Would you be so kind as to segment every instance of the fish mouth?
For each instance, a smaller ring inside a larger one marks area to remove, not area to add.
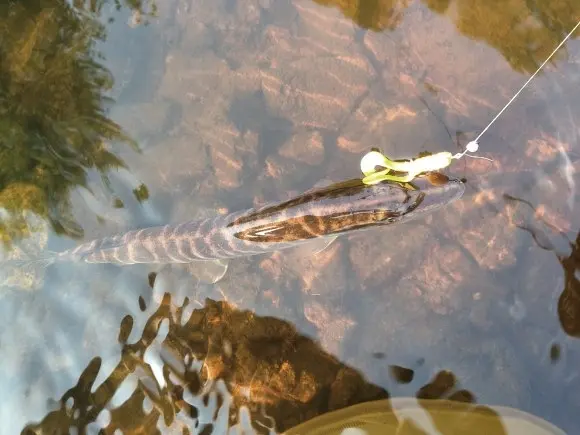
[[[419,191],[423,193],[423,198],[413,212],[426,213],[433,211],[457,200],[463,196],[466,188],[465,183],[456,178],[448,178],[445,184],[435,186],[424,180],[420,180],[416,183]]]

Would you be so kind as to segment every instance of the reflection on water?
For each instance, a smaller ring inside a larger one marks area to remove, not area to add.
[[[448,14],[461,34],[485,43],[499,51],[515,70],[533,72],[576,24],[580,15],[580,4],[573,0],[562,0],[550,2],[508,2],[500,4],[475,0],[421,0],[431,11],[441,14]],[[401,21],[405,10],[412,3],[407,0],[313,0],[320,4],[337,6],[348,17],[352,19],[363,28],[375,31],[394,30]]]
[[[123,166],[123,162],[109,150],[109,142],[131,142],[118,125],[106,116],[111,101],[105,94],[111,87],[113,79],[100,62],[95,47],[96,42],[105,37],[104,27],[93,16],[82,13],[65,1],[43,1],[34,3],[3,2],[0,25],[2,66],[0,72],[1,100],[0,104],[2,141],[0,175],[0,204],[5,214],[0,230],[3,241],[8,242],[28,235],[26,215],[31,213],[49,221],[56,232],[78,237],[82,236],[82,228],[71,218],[69,195],[72,188],[87,185],[87,171],[93,168],[103,172]]]
[[[580,292],[578,282],[576,190],[579,59],[578,42],[573,40],[549,68],[540,75],[481,140],[481,151],[495,162],[462,160],[450,169],[453,176],[468,178],[465,197],[425,219],[361,237],[343,238],[322,252],[297,251],[236,260],[219,286],[197,286],[189,274],[173,286],[150,290],[160,279],[146,266],[61,265],[51,269],[41,290],[24,292],[1,287],[0,433],[12,433],[26,427],[64,432],[76,428],[155,432],[184,426],[209,432],[210,414],[225,423],[283,430],[335,409],[391,397],[423,397],[515,407],[546,419],[574,434],[577,430]],[[11,3],[1,6],[0,127],[0,235],[28,255],[72,248],[81,242],[141,226],[178,222],[289,199],[323,179],[338,180],[357,176],[360,156],[375,145],[394,158],[452,149],[454,139],[471,140],[522,84],[526,78],[580,18],[578,1],[525,2],[451,1],[171,0],[166,2],[66,1]],[[179,272],[168,268],[166,279],[171,281]]]
[[[132,331],[133,320],[131,316],[124,318],[120,326],[121,359],[102,383],[95,383],[102,368],[102,359],[96,356],[83,371],[77,383],[55,402],[55,410],[49,413],[38,423],[28,425],[22,433],[84,433],[103,429],[107,434],[120,430],[124,433],[225,433],[230,428],[260,433],[284,432],[300,423],[321,415],[357,404],[390,398],[387,390],[371,383],[359,372],[326,352],[312,339],[299,333],[293,325],[277,318],[257,316],[252,311],[242,311],[225,302],[218,302],[207,299],[204,307],[192,310],[188,298],[181,307],[174,304],[170,294],[166,293],[159,307],[148,320],[140,338],[134,343],[126,342]],[[414,393],[419,405],[432,412],[433,424],[445,433],[452,427],[461,427],[470,433],[507,434],[499,415],[487,407],[477,406],[461,408],[454,417],[438,420],[438,413],[432,409],[429,400],[440,399],[473,404],[477,402],[475,394],[461,387],[459,380],[450,371],[441,371]],[[404,430],[405,425],[415,425],[401,416],[400,422],[386,401],[378,413],[395,420],[395,424],[383,425],[383,430],[399,428],[398,433],[411,433]],[[392,365],[389,369],[393,382],[406,384],[412,381],[414,370]],[[495,419],[486,423],[484,429],[475,425],[477,418],[469,424],[469,413],[480,414],[483,410]],[[387,364],[380,355],[376,363],[387,369]],[[445,406],[448,411],[453,408],[450,402]],[[416,426],[417,433],[424,433]]]
[[[375,31],[392,30],[398,25],[403,16],[404,10],[408,4],[408,0],[313,0],[317,3],[327,6],[335,6],[340,8],[343,13],[354,21],[363,28]]]
[[[564,279],[564,288],[558,300],[558,315],[561,326],[565,333],[576,338],[580,338],[580,282],[578,278],[580,267],[580,253],[579,248],[580,232],[577,236],[575,241],[568,240],[568,236],[552,226],[537,215],[537,210],[526,201],[506,195],[507,199],[518,207],[528,208],[535,212],[536,218],[531,222],[525,219],[515,218],[516,226],[531,234],[536,244],[541,248],[554,253],[563,269]]]
[[[485,43],[499,51],[515,70],[533,72],[576,24],[580,15],[580,4],[573,0],[563,0],[551,2],[511,2],[503,4],[499,7],[492,3],[473,0],[426,0],[425,3],[434,11],[443,13],[453,11],[454,22],[461,34]]]

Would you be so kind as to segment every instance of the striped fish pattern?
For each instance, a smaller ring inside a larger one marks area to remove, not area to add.
[[[444,184],[432,185],[424,179],[417,180],[417,190],[404,188],[398,184],[384,183],[367,186],[358,179],[351,180],[308,192],[287,201],[253,210],[244,211],[202,220],[142,229],[85,243],[73,249],[56,254],[55,261],[83,261],[89,263],[133,264],[140,263],[189,263],[197,261],[222,260],[287,249],[323,237],[331,237],[404,221],[429,213],[461,197],[465,189],[464,184],[458,179],[446,178]]]

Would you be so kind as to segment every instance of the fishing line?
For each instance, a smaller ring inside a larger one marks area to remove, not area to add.
[[[555,54],[565,43],[580,25],[580,20],[576,25],[566,36],[539,67],[508,102],[497,114],[492,120],[475,139],[471,141],[466,145],[466,149],[461,153],[454,155],[453,158],[458,159],[467,153],[473,153],[477,151],[479,147],[478,141],[482,136],[503,113],[544,67]],[[474,158],[481,158],[483,157],[468,156]]]
[[[451,164],[453,159],[457,160],[464,156],[472,158],[483,159],[493,162],[493,159],[485,157],[468,154],[477,152],[479,148],[479,140],[482,136],[504,112],[565,43],[580,25],[580,20],[539,67],[496,115],[476,138],[468,143],[463,152],[454,154],[446,151],[403,161],[398,161],[390,159],[378,151],[373,149],[361,159],[360,168],[365,177],[361,180],[366,184],[375,184],[383,181],[406,182],[410,181],[420,174],[439,170],[445,168]],[[375,170],[377,166],[387,168],[380,171]],[[394,175],[393,172],[407,173],[403,175]]]

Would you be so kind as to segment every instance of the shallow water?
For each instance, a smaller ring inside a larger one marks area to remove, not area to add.
[[[60,264],[49,268],[39,280],[7,283],[1,289],[0,376],[0,434],[42,427],[60,433],[97,430],[152,433],[201,432],[216,408],[215,433],[223,433],[230,413],[232,426],[251,420],[256,431],[284,430],[323,413],[373,399],[418,396],[514,407],[549,421],[569,433],[578,432],[579,380],[575,363],[580,355],[580,300],[577,198],[578,137],[580,44],[574,39],[480,140],[480,152],[494,162],[465,159],[454,164],[448,173],[468,180],[464,198],[422,220],[342,238],[323,251],[301,249],[232,261],[224,279],[214,285],[202,284],[178,266],[161,270],[146,266]],[[357,177],[360,157],[372,147],[380,147],[389,157],[411,157],[422,151],[458,150],[478,134],[580,18],[580,7],[572,0],[545,2],[534,10],[521,3],[498,6],[487,1],[343,2],[321,1],[170,1],[145,5],[139,14],[126,3],[101,2],[92,10],[53,1],[41,7],[1,6],[2,98],[0,189],[3,239],[32,254],[67,249],[83,241],[139,227],[186,220],[289,198],[321,181]]]

